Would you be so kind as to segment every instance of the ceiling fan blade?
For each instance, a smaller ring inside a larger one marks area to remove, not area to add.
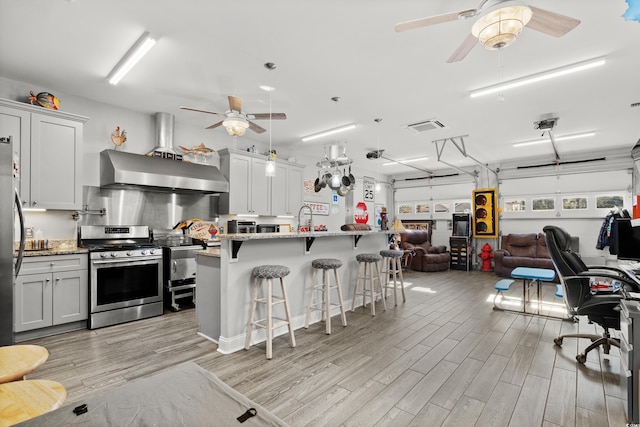
[[[228,96],[229,106],[231,111],[236,111],[240,113],[242,112],[242,99],[238,97],[230,96]]]
[[[213,129],[218,127],[222,125],[223,123],[223,121],[219,121],[221,122],[218,122],[207,127],[205,128],[208,129]]]
[[[250,121],[249,122],[249,129],[257,133],[263,133],[267,130],[266,129]]]
[[[247,117],[254,120],[262,120],[269,119],[269,113],[253,113],[251,114],[247,114]],[[284,113],[272,113],[270,117],[274,120],[285,120],[286,118],[286,114]]]
[[[529,6],[533,12],[533,16],[526,26],[527,27],[551,36],[558,37],[563,36],[580,24],[580,20],[571,17],[535,7]]]
[[[448,59],[446,63],[450,63],[457,62],[463,60],[478,42],[478,39],[470,33],[467,37]]]
[[[223,113],[219,113],[206,110],[199,109],[183,106],[179,106],[180,109],[192,111],[205,113],[217,115],[224,115]]]
[[[394,28],[396,32],[401,32],[427,26],[457,20],[461,15],[467,17],[475,16],[477,9],[468,9],[434,16],[408,21],[396,24]]]

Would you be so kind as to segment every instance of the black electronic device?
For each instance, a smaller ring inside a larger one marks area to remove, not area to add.
[[[454,236],[461,236],[465,237],[470,236],[471,224],[471,219],[470,214],[462,213],[453,213],[452,234]]]
[[[634,227],[630,218],[618,218],[612,226],[615,227],[614,234],[616,237],[613,243],[618,259],[625,260],[640,261],[640,225],[635,227]]]

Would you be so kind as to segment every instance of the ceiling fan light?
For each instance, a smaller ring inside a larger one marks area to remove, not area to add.
[[[249,123],[245,120],[237,118],[229,118],[224,120],[222,124],[227,131],[229,135],[234,136],[243,136],[245,133],[247,128],[249,127]]]
[[[477,37],[481,45],[488,49],[500,49],[505,47],[514,42],[519,35],[523,28],[530,20],[533,14],[529,7],[522,5],[513,5],[492,10],[481,17],[472,25],[472,34]]]

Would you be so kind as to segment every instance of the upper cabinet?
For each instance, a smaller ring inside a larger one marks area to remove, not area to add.
[[[275,177],[265,177],[265,156],[227,149],[219,150],[221,171],[229,181],[230,188],[229,193],[221,193],[219,208],[222,214],[278,216],[276,215],[294,215],[302,204],[303,194],[303,166],[289,162],[277,160]]]
[[[20,178],[17,183],[24,207],[67,210],[77,210],[82,208],[82,155],[83,127],[88,118],[9,100],[0,99],[0,137],[12,136],[15,154],[19,158]]]

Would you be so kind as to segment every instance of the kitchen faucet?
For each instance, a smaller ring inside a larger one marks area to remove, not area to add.
[[[302,211],[306,208],[309,210],[311,218],[308,224],[308,230],[309,232],[313,231],[313,212],[310,206],[306,205],[302,205],[298,213],[298,227],[297,229],[299,233],[302,227],[301,220],[301,215]]]

